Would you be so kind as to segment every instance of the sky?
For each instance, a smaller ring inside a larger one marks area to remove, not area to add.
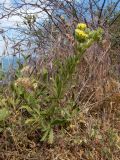
[[[6,34],[7,35],[11,37],[15,34],[13,30],[9,30],[10,28],[14,28],[18,22],[19,24],[22,23],[22,19],[20,17],[16,16],[11,16],[8,18],[9,17],[2,19],[0,19],[0,31],[3,31],[1,30],[5,31],[5,35],[4,33],[2,34],[0,34],[0,56],[2,55],[4,50],[5,50],[5,42],[6,44],[9,43],[7,39],[7,41],[5,41]],[[1,6],[2,6],[4,2],[5,6],[5,7],[9,8],[11,6],[12,2],[12,0],[0,0],[0,15],[4,14],[4,13]]]
[[[5,44],[9,44],[10,42],[9,40],[5,41],[5,37],[9,36],[10,38],[15,37],[17,38],[18,37],[18,33],[15,32],[14,29],[18,25],[22,27],[26,27],[25,26],[23,22],[23,17],[21,17],[17,15],[12,15],[14,16],[9,16],[9,19],[8,17],[3,19],[0,19],[0,31],[4,30],[5,32],[6,30],[5,34],[0,34],[0,56],[2,55],[5,50],[6,47]],[[41,11],[39,8],[29,8],[31,7],[27,8],[27,13],[32,13],[30,14],[37,13],[37,17],[40,17],[41,19],[46,17],[46,14],[42,12]],[[0,14],[1,16],[3,12],[1,7],[3,4],[4,2],[5,6],[5,7],[10,8],[14,3],[14,7],[16,5],[14,0],[0,0]],[[25,6],[23,11],[23,9],[21,10],[22,9],[17,10],[18,15],[21,11],[23,14],[26,13],[26,9]],[[26,2],[35,2],[35,0],[26,0]],[[19,2],[19,0],[16,0],[16,2]]]

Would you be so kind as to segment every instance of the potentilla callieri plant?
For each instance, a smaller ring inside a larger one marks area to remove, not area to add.
[[[50,74],[48,70],[47,69],[43,69],[40,73],[39,83],[36,76],[28,77],[26,73],[30,70],[28,66],[23,67],[23,68],[20,73],[21,73],[20,77],[16,80],[14,84],[15,88],[13,86],[13,91],[15,90],[16,97],[20,97],[18,98],[21,99],[21,107],[22,111],[26,110],[27,113],[28,111],[28,117],[25,116],[25,125],[29,127],[33,130],[40,130],[41,137],[41,141],[46,141],[49,143],[53,143],[55,134],[54,133],[55,129],[57,128],[69,126],[72,130],[74,128],[73,121],[73,117],[78,115],[78,112],[79,106],[77,105],[75,96],[69,96],[68,98],[66,97],[71,91],[72,87],[75,82],[74,81],[74,77],[76,73],[79,62],[80,64],[81,57],[85,52],[87,48],[88,48],[95,42],[101,39],[103,31],[99,28],[96,30],[91,30],[87,28],[86,24],[81,23],[80,22],[75,30],[75,49],[77,52],[67,57],[61,62],[61,60],[55,61],[54,72],[54,74]]]
[[[77,42],[77,49],[81,52],[83,52],[88,48],[96,41],[100,40],[102,37],[103,33],[103,29],[101,28],[99,28],[95,30],[90,30],[87,26],[87,25],[83,23],[79,23],[76,28],[75,31],[75,38]]]

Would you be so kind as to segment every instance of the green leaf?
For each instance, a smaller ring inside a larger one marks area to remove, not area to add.
[[[52,121],[51,124],[52,125],[63,125],[68,121],[65,119],[56,119]]]
[[[43,74],[43,79],[44,81],[47,80],[48,76],[48,72],[46,68],[43,68],[42,72]]]
[[[57,97],[59,98],[61,94],[62,88],[62,81],[59,75],[57,75],[56,78],[56,85]]]
[[[4,129],[0,127],[0,134],[3,130]]]
[[[24,109],[27,110],[28,113],[32,114],[33,112],[33,110],[27,105],[22,106],[20,109]]]
[[[28,54],[30,55],[27,55],[21,53],[22,57],[23,57],[25,62],[27,62],[27,61],[30,57],[32,55]]]
[[[35,120],[34,118],[30,118],[26,120],[25,123],[26,124],[32,124],[36,121]]]
[[[53,142],[54,136],[53,129],[51,127],[49,134],[48,141],[51,145]]]
[[[7,117],[8,117],[10,113],[8,109],[7,108],[3,108],[1,109],[0,110],[0,121],[5,121]]]
[[[49,129],[45,131],[41,139],[41,141],[46,141],[49,134]]]

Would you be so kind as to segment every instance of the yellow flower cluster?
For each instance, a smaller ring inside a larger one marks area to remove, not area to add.
[[[75,39],[77,40],[76,47],[77,45],[77,50],[79,50],[79,52],[83,52],[84,51],[88,48],[96,41],[100,40],[102,37],[103,33],[103,29],[101,28],[95,29],[97,30],[92,30],[88,28],[87,28],[86,24],[82,23],[79,23],[76,28],[75,31]]]
[[[86,24],[82,23],[80,23],[77,25],[77,29],[84,30],[87,28]]]
[[[76,36],[77,36],[82,39],[84,39],[88,38],[88,35],[83,31],[79,29],[76,29],[75,32]]]
[[[75,34],[76,38],[80,41],[86,40],[88,37],[88,35],[85,30],[87,28],[86,24],[82,23],[80,23],[76,26],[78,27],[75,29]]]

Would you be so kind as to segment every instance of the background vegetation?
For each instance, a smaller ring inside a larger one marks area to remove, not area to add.
[[[29,160],[27,159],[42,160],[120,160],[120,68],[120,57],[119,53],[120,47],[120,13],[119,11],[120,1],[94,0],[79,1],[75,0],[67,1],[69,0],[46,0],[32,1],[21,0],[13,1],[8,7],[5,1],[0,5],[2,12],[0,20],[13,17],[21,18],[21,22],[8,30],[16,36],[11,37],[5,28],[2,28],[1,37],[2,35],[6,45],[3,55],[9,54],[16,55],[20,54],[24,59],[24,64],[18,62],[19,67],[9,72],[11,79],[7,81],[7,77],[3,75],[2,78],[3,82],[7,82],[0,85],[0,159],[11,160]]]

